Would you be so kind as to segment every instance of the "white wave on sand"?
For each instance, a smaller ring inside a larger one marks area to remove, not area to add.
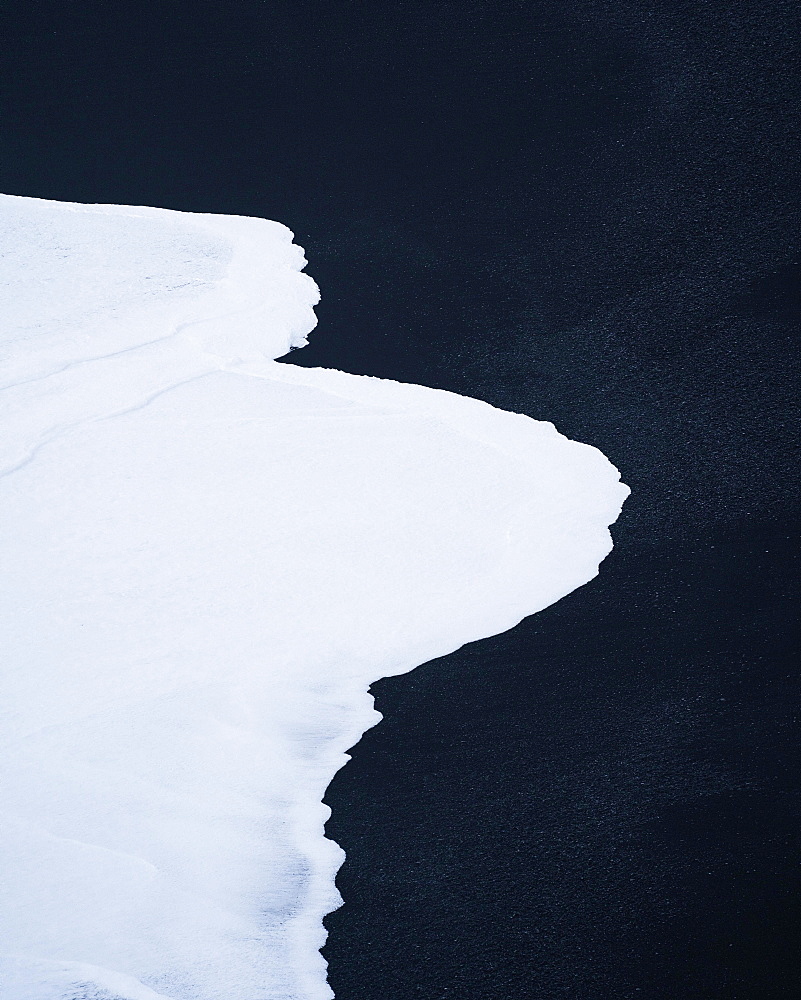
[[[341,902],[333,882],[343,852],[324,837],[324,790],[360,735],[377,721],[368,684],[508,628],[591,579],[611,547],[609,530],[628,491],[601,452],[560,436],[552,426],[443,391],[274,362],[313,328],[317,287],[301,270],[306,261],[286,227],[262,220],[125,207],[72,205],[6,196],[0,198],[2,318],[0,508],[3,669],[0,678],[0,999],[11,1000],[315,1000],[332,996],[325,979],[322,916]]]

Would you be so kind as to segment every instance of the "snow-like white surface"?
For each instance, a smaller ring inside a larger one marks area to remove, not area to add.
[[[628,491],[599,451],[567,440],[548,425],[446,392],[274,362],[313,328],[317,290],[287,229],[263,220],[182,214],[155,209],[70,205],[0,197],[2,309],[0,419],[1,650],[0,705],[0,999],[5,1000],[315,1000],[327,997],[321,917],[340,902],[333,881],[343,853],[323,836],[325,788],[362,732],[377,721],[367,684],[511,626],[592,578],[611,547],[608,529]]]

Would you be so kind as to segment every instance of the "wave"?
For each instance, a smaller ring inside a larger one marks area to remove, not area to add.
[[[451,393],[334,371],[282,365],[274,359],[307,342],[319,294],[289,229],[264,220],[115,206],[84,206],[2,196],[0,207],[6,253],[0,266],[6,320],[2,335],[0,526],[6,568],[2,576],[2,684],[0,993],[3,1000],[303,1000],[328,998],[322,917],[341,903],[333,881],[343,852],[324,836],[326,787],[361,734],[378,721],[367,686],[511,626],[590,580],[611,548],[609,530],[629,490],[598,450],[563,438],[552,426]]]

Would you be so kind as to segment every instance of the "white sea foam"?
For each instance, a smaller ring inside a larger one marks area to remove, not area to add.
[[[548,425],[446,392],[323,370],[307,370],[274,362],[312,329],[317,291],[287,228],[264,220],[183,214],[154,209],[72,205],[3,196],[0,211],[4,231],[0,489],[2,636],[0,804],[0,999],[5,1000],[315,1000],[332,996],[324,977],[322,916],[340,903],[333,881],[343,853],[323,836],[325,788],[361,734],[378,720],[366,686],[475,639],[504,630],[591,579],[611,546],[608,529],[628,491],[598,450],[569,441]]]

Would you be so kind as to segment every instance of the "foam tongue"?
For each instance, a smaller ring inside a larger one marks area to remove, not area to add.
[[[331,997],[321,956],[322,916],[340,903],[333,881],[343,853],[324,837],[323,791],[362,732],[377,721],[368,683],[507,628],[587,582],[611,547],[608,529],[628,491],[599,451],[567,440],[548,425],[453,394],[335,372],[281,365],[272,360],[302,342],[314,324],[315,284],[299,271],[305,261],[286,228],[260,220],[2,198],[9,250],[4,279],[14,291],[1,340],[7,360],[0,409],[6,433],[0,460],[0,524],[3,668],[0,857],[0,997],[4,1000],[301,1000]]]

